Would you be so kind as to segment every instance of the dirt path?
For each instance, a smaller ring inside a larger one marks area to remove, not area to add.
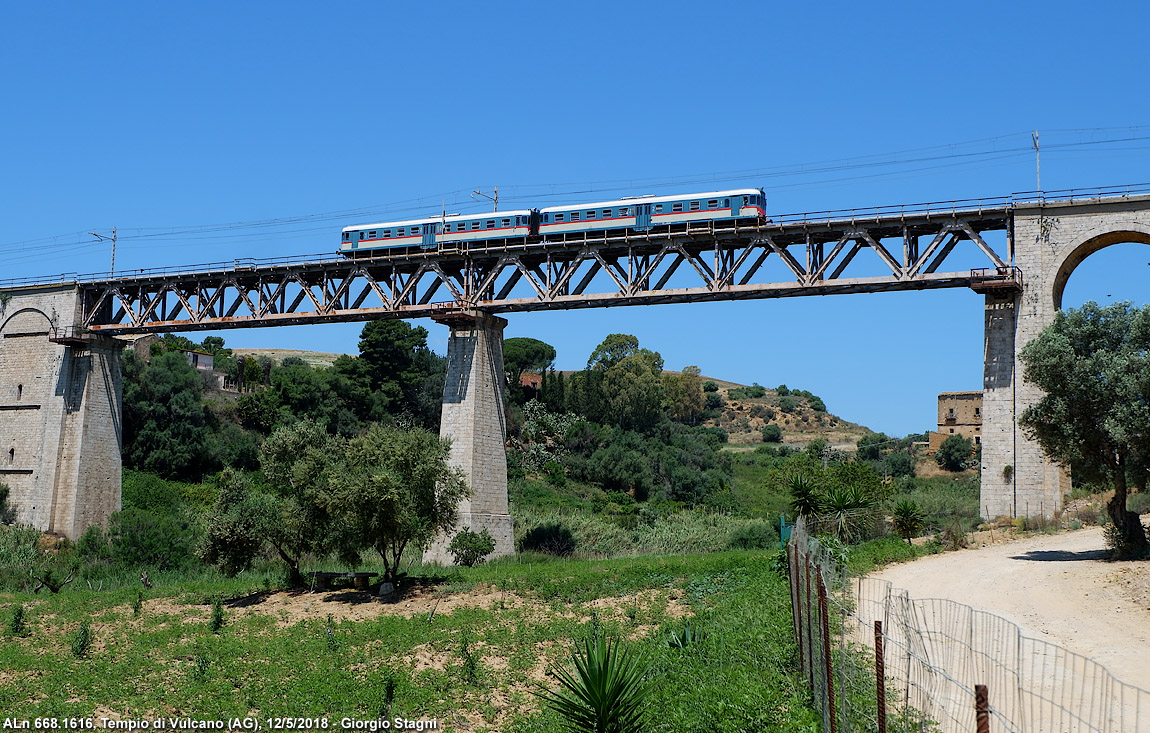
[[[909,591],[912,598],[946,598],[1004,616],[1021,627],[1025,635],[1049,641],[1102,663],[1120,680],[1150,691],[1150,578],[1150,561],[1108,562],[1103,559],[1105,545],[1100,527],[1053,535],[1041,535],[1002,544],[941,554],[886,568],[875,575]]]

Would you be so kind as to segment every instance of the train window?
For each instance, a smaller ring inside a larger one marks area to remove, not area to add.
[[[578,212],[571,212],[570,215],[570,221],[579,221],[580,219],[580,213]]]
[[[683,205],[680,201],[672,204],[672,212],[683,212]]]
[[[594,211],[587,211],[584,217],[588,220],[594,219],[596,216],[596,212]]]
[[[471,229],[473,230],[477,230],[480,228],[480,224],[482,224],[478,221],[474,221],[472,222],[471,223]]]
[[[700,201],[691,201],[689,207],[691,211],[698,211],[700,208]]]
[[[511,219],[509,218],[504,218],[501,223],[503,228],[504,227],[509,227],[511,224]]]
[[[726,199],[723,199],[722,207],[725,208],[729,208],[730,206],[730,199],[728,198],[724,198]]]
[[[390,238],[392,235],[392,231],[390,230],[383,230],[382,234],[383,238]]]
[[[555,222],[563,222],[564,220],[564,214],[562,213],[556,213],[555,216]]]
[[[368,238],[373,239],[377,238],[377,231],[374,230],[369,232],[368,237]]]
[[[344,231],[343,236],[343,240],[345,241],[349,241],[350,239],[350,233]]]
[[[663,212],[663,208],[664,208],[662,204],[659,204],[655,205],[654,210],[656,214],[661,213]]]
[[[359,239],[362,240],[364,239],[365,235],[366,234],[362,231],[360,231],[359,234]]]
[[[707,208],[709,209],[713,209],[718,207],[718,200],[708,200],[707,204]]]
[[[495,228],[495,221],[493,220],[487,220],[485,223],[485,228],[487,229],[491,229]]]
[[[606,218],[611,218],[612,216],[612,210],[610,209],[605,209],[603,212],[603,217]]]
[[[749,196],[743,196],[743,206],[745,206],[749,205]]]
[[[628,207],[624,207],[619,209],[619,216],[624,217],[629,216],[630,214],[629,209]]]

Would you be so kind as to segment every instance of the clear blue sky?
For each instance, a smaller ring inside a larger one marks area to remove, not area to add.
[[[1,278],[108,270],[108,248],[85,233],[120,228],[117,269],[335,251],[342,226],[438,212],[483,210],[467,192],[499,185],[503,209],[609,197],[763,185],[770,214],[1008,194],[1036,188],[1029,131],[1041,130],[1043,189],[1150,183],[1150,59],[1144,47],[1150,12],[1142,3],[669,3],[385,3],[379,2],[7,3],[0,17],[0,232]],[[578,369],[606,333],[627,331],[664,356],[667,369],[697,364],[707,376],[812,390],[838,415],[899,436],[932,427],[937,392],[981,388],[982,299],[970,291],[938,291],[511,315],[507,336],[534,336],[557,346],[559,368]],[[1121,244],[1092,257],[1073,275],[1064,304],[1125,299],[1147,303],[1150,247]],[[222,332],[230,345],[355,352],[360,324]],[[425,321],[435,350],[445,350],[446,330]]]

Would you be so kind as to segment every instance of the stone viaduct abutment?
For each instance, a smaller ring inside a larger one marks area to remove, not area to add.
[[[121,386],[118,335],[426,316],[450,326],[447,379],[442,410],[442,435],[453,440],[452,463],[464,472],[475,494],[459,507],[459,525],[492,533],[500,555],[512,552],[512,525],[508,510],[503,401],[502,312],[967,287],[985,294],[984,393],[982,440],[981,512],[985,517],[1052,516],[1069,488],[1069,473],[1050,463],[1017,426],[1016,416],[1041,396],[1021,375],[1020,349],[1053,320],[1072,270],[1094,251],[1121,242],[1150,243],[1150,196],[1117,189],[1085,198],[1045,201],[1002,199],[790,216],[748,224],[715,222],[637,233],[626,230],[591,240],[584,235],[553,241],[492,241],[457,250],[382,253],[360,260],[340,258],[231,263],[136,272],[121,277],[19,287],[0,292],[0,481],[8,484],[20,521],[74,538],[120,508]],[[972,243],[987,258],[989,269],[940,272],[958,242]],[[847,267],[864,250],[878,257],[890,271],[879,276],[850,277]],[[790,274],[781,280],[761,266],[768,257],[781,259]],[[1006,252],[987,242],[983,233],[1006,231]],[[450,561],[443,541],[430,548],[431,559]]]
[[[1070,488],[1069,471],[1046,460],[1038,444],[1026,437],[1015,418],[1041,398],[1041,390],[1024,380],[1020,350],[1050,324],[1061,307],[1063,291],[1072,272],[1086,257],[1110,245],[1129,242],[1150,244],[1150,200],[1146,197],[1024,204],[1015,206],[1012,233],[1014,265],[1021,270],[1024,280],[1023,292],[999,296],[988,294],[985,301],[984,389],[981,488],[981,512],[984,517],[1051,516],[1062,508],[1063,498]]]
[[[76,336],[80,313],[77,289],[73,287],[31,288],[6,292],[0,302],[0,482],[6,483],[19,521],[75,539],[91,524],[105,524],[111,514],[121,508],[121,374],[119,352],[121,341],[97,335]]]

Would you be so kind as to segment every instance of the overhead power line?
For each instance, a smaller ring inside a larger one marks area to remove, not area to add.
[[[555,184],[521,184],[501,187],[499,200],[528,206],[585,196],[604,196],[615,192],[628,193],[749,181],[774,191],[798,189],[852,181],[918,177],[935,170],[1001,166],[1033,154],[1038,165],[1037,133],[1021,132],[948,144],[913,148],[897,151],[803,163],[676,176],[627,178]],[[237,240],[260,241],[303,238],[332,230],[332,226],[436,215],[446,206],[463,212],[485,205],[475,202],[476,187],[373,205],[272,219],[177,226],[118,228],[118,244],[132,248],[167,242],[166,246],[196,246],[206,242],[220,243]],[[1115,150],[1146,149],[1129,143],[1150,141],[1150,126],[1115,128],[1074,128],[1043,130],[1043,149],[1047,154],[1074,155]],[[0,243],[0,255],[13,262],[12,255],[52,248],[54,252],[73,251],[85,244],[89,230],[67,234]],[[495,199],[490,195],[480,194],[480,198]]]

